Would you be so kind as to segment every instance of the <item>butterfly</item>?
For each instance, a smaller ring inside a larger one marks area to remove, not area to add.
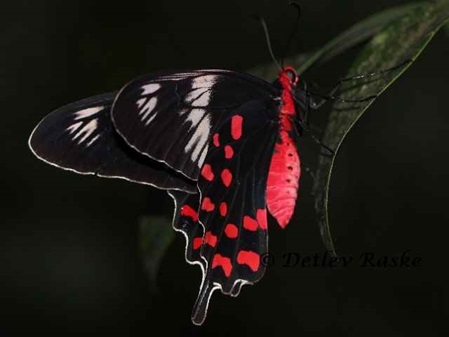
[[[184,234],[186,241],[185,259],[188,263],[199,265],[203,275],[199,293],[192,314],[193,323],[199,325],[204,322],[212,293],[219,288],[226,295],[237,296],[244,284],[253,284],[262,278],[266,268],[261,260],[268,250],[268,212],[281,228],[285,228],[292,217],[298,194],[301,165],[297,147],[304,125],[304,115],[308,106],[307,98],[300,86],[300,77],[292,66],[281,67],[277,78],[271,83],[251,75],[223,69],[193,70],[178,72],[165,72],[147,75],[132,81],[119,91],[96,96],[67,105],[52,112],[39,123],[30,136],[29,145],[35,155],[49,164],[81,174],[91,174],[103,177],[120,178],[166,190],[176,203],[172,228]]]

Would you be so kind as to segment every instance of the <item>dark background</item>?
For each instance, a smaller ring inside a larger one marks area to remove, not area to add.
[[[27,146],[28,136],[39,120],[53,109],[75,100],[116,89],[138,75],[164,69],[217,67],[244,70],[257,64],[270,62],[261,27],[250,18],[254,13],[265,16],[270,26],[274,48],[279,54],[294,21],[294,15],[283,1],[142,1],[126,2],[100,1],[2,1],[0,12],[1,209],[0,244],[0,336],[37,335],[151,335],[163,330],[173,335],[202,334],[227,335],[254,334],[318,336],[358,336],[367,334],[399,336],[420,335],[440,336],[447,333],[447,258],[446,237],[449,225],[447,212],[449,120],[447,104],[449,43],[444,33],[440,32],[417,61],[373,106],[349,135],[337,159],[331,189],[331,225],[339,254],[357,256],[366,251],[389,256],[399,255],[406,250],[422,259],[420,267],[380,269],[355,267],[335,270],[319,268],[283,268],[279,263],[269,269],[264,279],[255,286],[245,287],[236,299],[215,294],[204,327],[194,327],[189,320],[200,281],[200,269],[185,264],[183,256],[184,240],[179,234],[163,260],[158,280],[160,294],[152,296],[140,259],[137,220],[141,214],[172,215],[172,202],[166,193],[122,181],[81,176],[53,168],[34,158]],[[303,13],[298,36],[291,48],[292,54],[317,48],[350,25],[377,11],[406,1],[323,1],[302,1]],[[315,220],[308,176],[304,175],[296,214],[285,232],[271,225],[270,248],[276,258],[289,251],[311,254],[324,252]],[[310,82],[331,83],[344,74],[345,58],[339,58],[333,64],[304,75]]]

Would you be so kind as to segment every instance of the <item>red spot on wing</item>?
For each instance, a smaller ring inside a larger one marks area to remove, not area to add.
[[[256,213],[256,219],[251,218],[253,217],[248,216],[244,216],[243,221],[243,227],[248,230],[251,231],[255,231],[259,228],[265,230],[267,229],[267,222],[266,209],[258,209]]]
[[[181,208],[180,213],[181,216],[189,217],[195,222],[199,221],[198,220],[198,214],[191,206],[187,205],[183,205]]]
[[[232,224],[227,224],[225,228],[225,233],[228,238],[232,239],[237,238],[238,234],[238,227],[236,225]]]
[[[260,228],[264,230],[268,229],[267,228],[267,217],[266,208],[262,209],[258,209],[256,214],[256,218]]]
[[[227,187],[229,187],[232,181],[232,174],[229,169],[224,169],[221,173],[221,177],[223,184]]]
[[[217,236],[214,235],[209,231],[205,233],[204,242],[204,243],[209,245],[213,247],[215,247],[218,241]]]
[[[215,209],[215,205],[214,204],[209,197],[205,197],[202,202],[201,209],[205,211],[210,212],[214,210]]]
[[[239,115],[234,115],[231,119],[231,135],[234,140],[239,140],[242,134],[243,118],[243,117]]]
[[[251,231],[256,231],[258,227],[258,225],[257,221],[249,216],[244,216],[243,221],[243,227],[248,230]]]
[[[226,202],[222,202],[219,207],[219,209],[221,216],[224,216],[222,217],[226,216],[227,212],[227,206]]]
[[[212,171],[211,165],[207,164],[203,165],[201,173],[201,174],[206,180],[211,181],[214,179],[214,173]]]
[[[197,237],[193,239],[193,249],[196,250],[200,248],[202,244],[203,240],[202,237]]]
[[[224,147],[225,157],[226,159],[230,159],[232,158],[234,154],[234,151],[232,147],[233,146],[227,145]]]
[[[240,264],[244,264],[248,266],[253,272],[255,272],[259,269],[260,263],[260,255],[257,253],[250,251],[240,250],[237,256],[237,263]]]
[[[231,260],[227,257],[225,257],[219,254],[215,254],[212,261],[212,269],[213,269],[219,266],[223,269],[225,275],[228,277],[231,275],[232,267]]]
[[[219,135],[220,134],[216,133],[213,136],[213,142],[214,146],[218,147],[220,146]]]

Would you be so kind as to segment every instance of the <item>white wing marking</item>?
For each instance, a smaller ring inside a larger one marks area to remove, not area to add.
[[[97,119],[93,119],[88,123],[81,129],[78,131],[77,132],[72,139],[72,140],[76,140],[77,138],[82,136],[84,133],[84,136],[78,141],[78,145],[79,145],[85,141],[88,137],[92,135],[92,134],[97,128],[98,124]]]
[[[187,96],[186,94],[185,102],[192,105],[194,107],[206,107],[209,105],[211,97],[212,87],[216,84],[217,76],[215,75],[207,75],[203,76],[197,77],[192,80],[192,90]]]
[[[86,147],[88,147],[94,143],[100,136],[100,134],[97,135],[91,140],[86,144]]]
[[[74,120],[77,120],[85,118],[93,115],[97,113],[102,110],[103,110],[104,106],[99,106],[97,107],[93,107],[82,110],[79,111],[75,113],[76,118],[75,116]]]
[[[191,123],[190,128],[190,130],[196,126],[203,117],[206,112],[204,109],[200,109],[196,108],[198,109],[192,109],[188,115],[187,119],[186,117],[186,122],[190,122]]]
[[[180,109],[179,111],[178,109],[178,113],[181,117],[182,116],[187,112],[190,110],[189,109]]]
[[[198,167],[201,168],[202,168],[202,166],[206,157],[208,150],[209,145],[207,143],[206,145],[202,152],[198,161]]]
[[[153,114],[148,120],[145,124],[145,126],[148,126],[153,120],[156,116],[156,114]]]
[[[195,162],[197,160],[201,150],[206,143],[208,141],[211,127],[210,124],[210,116],[206,115],[204,118],[195,129],[193,135],[189,140],[185,148],[185,154],[191,151],[193,147],[195,147],[192,152],[191,156],[191,160]]]
[[[142,95],[147,95],[151,94],[155,92],[161,88],[161,85],[157,83],[152,83],[145,85],[140,88],[143,90]]]
[[[80,122],[73,124],[65,129],[71,134],[77,130],[83,123],[81,120]]]
[[[141,120],[144,122],[147,118],[152,112],[156,106],[158,101],[157,97],[152,97],[139,112],[139,115],[142,114]],[[155,117],[155,113],[150,120],[150,121],[147,121],[147,124]]]
[[[140,99],[136,102],[136,103],[139,109],[141,109],[141,108],[145,103],[147,100],[147,98],[142,98]],[[140,111],[139,114],[141,113]]]
[[[211,116],[207,115],[198,126],[196,130],[195,131],[194,138],[195,136],[199,139],[193,152],[192,153],[191,157],[192,161],[196,161],[197,160],[201,150],[202,150],[209,138],[210,130],[211,129],[210,122],[210,117]]]

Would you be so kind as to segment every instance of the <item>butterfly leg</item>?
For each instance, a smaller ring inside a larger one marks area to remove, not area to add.
[[[330,157],[333,157],[335,154],[334,150],[333,150],[329,147],[321,142],[321,140],[307,128],[303,130],[308,133],[312,140],[317,144],[326,150],[327,152],[322,153],[322,155]]]
[[[364,74],[360,74],[340,79],[331,91],[327,94],[322,94],[310,91],[306,92],[313,97],[310,101],[310,109],[316,110],[320,108],[329,100],[338,101],[346,103],[353,103],[369,101],[378,97],[378,94],[368,96],[355,99],[346,99],[342,97],[335,94],[339,92],[343,85],[351,81],[356,81],[364,79],[368,79],[368,81],[364,81],[360,83],[355,84],[346,88],[340,92],[351,90],[360,86],[368,84],[377,81],[378,79],[370,80],[373,78],[399,69],[414,61],[409,59],[394,66],[377,72],[373,72]],[[313,98],[319,98],[314,100]]]
[[[309,126],[301,123],[299,127],[296,123],[292,125],[294,125],[294,129],[297,135],[301,137],[302,132],[303,132],[307,133],[314,142],[319,145],[327,151],[327,152],[323,153],[323,155],[327,156],[332,157],[336,154],[335,153],[331,148],[326,145],[322,143],[318,136],[317,136],[310,130]]]

